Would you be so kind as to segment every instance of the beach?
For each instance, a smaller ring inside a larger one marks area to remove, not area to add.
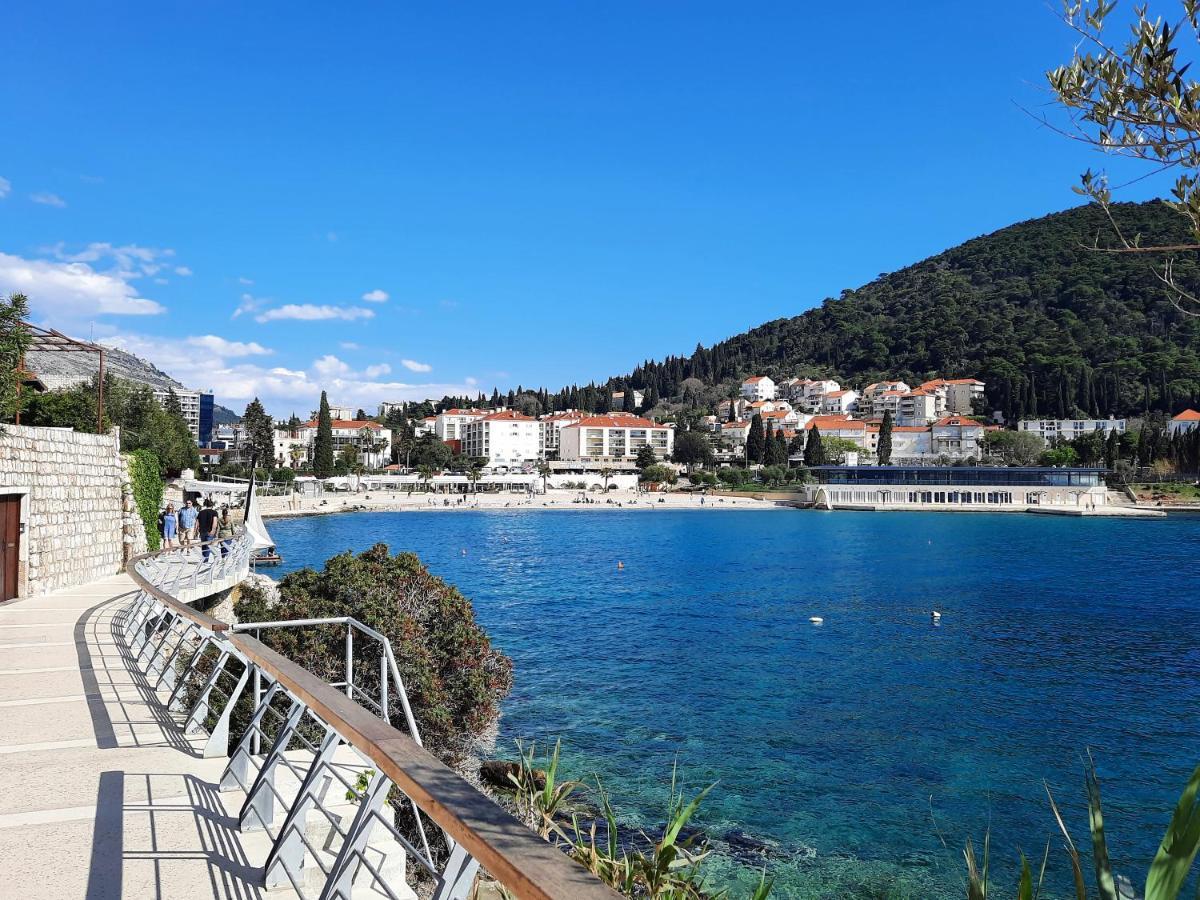
[[[573,490],[552,489],[543,494],[487,493],[459,495],[444,495],[419,492],[363,491],[355,493],[329,492],[320,497],[268,496],[260,498],[260,512],[263,517],[302,516],[358,511],[437,512],[512,509],[541,510],[640,510],[650,512],[658,510],[773,510],[789,508],[787,503],[741,497],[728,497],[683,493],[640,493],[628,490],[613,490],[604,495]]]

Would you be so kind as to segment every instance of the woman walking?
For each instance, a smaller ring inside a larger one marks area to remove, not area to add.
[[[175,511],[173,503],[168,503],[166,508],[160,516],[160,534],[162,538],[163,547],[168,549],[173,548],[178,525],[177,515]]]
[[[230,518],[228,505],[223,505],[217,528],[217,537],[221,540],[220,547],[222,558],[227,555],[234,535],[233,528],[233,522]]]

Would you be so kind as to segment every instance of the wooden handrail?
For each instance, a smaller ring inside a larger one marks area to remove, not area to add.
[[[462,845],[488,873],[522,900],[616,900],[621,896],[528,828],[409,737],[293,661],[246,634],[230,631],[228,626],[174,598],[152,584],[137,571],[136,562],[178,550],[172,549],[142,554],[130,560],[126,569],[138,586],[181,615],[213,631],[226,632],[226,640],[267,675],[308,706],[354,748],[375,763],[388,778],[454,840]]]

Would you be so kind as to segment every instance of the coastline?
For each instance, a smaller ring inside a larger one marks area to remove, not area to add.
[[[263,518],[301,517],[356,512],[406,512],[445,513],[487,510],[564,511],[603,511],[628,510],[649,512],[667,510],[719,511],[724,510],[780,510],[794,508],[791,503],[736,497],[702,496],[698,494],[639,494],[632,491],[614,490],[598,497],[575,490],[552,490],[531,498],[518,494],[484,494],[449,497],[422,493],[394,495],[380,491],[345,494],[331,493],[319,498],[261,497],[260,512]],[[590,503],[577,502],[581,496],[591,499]]]

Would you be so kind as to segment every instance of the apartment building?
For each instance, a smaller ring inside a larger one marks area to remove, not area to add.
[[[214,394],[184,389],[175,389],[174,393],[179,402],[183,417],[198,445],[202,446],[210,444],[214,439]],[[171,391],[168,389],[152,388],[153,396],[158,403],[165,408]]]
[[[1107,435],[1114,431],[1122,435],[1126,430],[1126,420],[1111,418],[1105,419],[1049,419],[1023,420],[1018,423],[1018,430],[1037,434],[1050,444],[1058,439],[1071,440],[1101,430]]]
[[[828,391],[823,397],[820,406],[821,413],[827,415],[839,415],[851,413],[858,408],[859,393],[853,389]]]
[[[648,419],[627,415],[603,415],[586,417],[561,429],[559,454],[561,460],[574,461],[626,462],[633,461],[642,447],[649,445],[660,459],[666,459],[673,451],[674,428],[656,424]]]
[[[944,405],[944,395],[939,395],[936,391],[919,388],[899,398],[897,423],[907,426],[923,426],[928,425],[940,418]]]
[[[462,440],[464,426],[488,415],[487,411],[479,409],[467,409],[451,408],[440,413],[434,418],[433,431],[443,442]]]
[[[538,421],[515,410],[504,410],[470,418],[458,430],[463,456],[487,459],[487,465],[493,468],[511,468],[533,463],[539,458],[540,427]]]
[[[393,436],[390,430],[371,420],[333,419],[331,423],[333,450],[335,458],[348,446],[353,446],[358,452],[360,461],[366,468],[381,468],[389,463]],[[318,420],[314,418],[297,429],[295,442],[305,447],[305,460],[311,460],[318,427]]]
[[[982,455],[984,437],[986,430],[985,426],[973,420],[956,415],[941,418],[931,425],[931,450],[934,456],[944,455],[957,459],[976,458]]]
[[[985,398],[985,383],[974,378],[950,379],[939,379],[929,380],[921,385],[919,389],[933,392],[942,399],[937,414],[955,414],[970,415],[974,410],[974,403]]]
[[[557,455],[560,449],[561,435],[561,429],[574,424],[585,418],[589,414],[576,410],[565,410],[541,417],[539,421],[539,458],[547,459]]]
[[[753,376],[743,381],[741,388],[741,393],[744,398],[751,401],[760,400],[770,400],[776,397],[776,386],[774,381],[766,376]]]

